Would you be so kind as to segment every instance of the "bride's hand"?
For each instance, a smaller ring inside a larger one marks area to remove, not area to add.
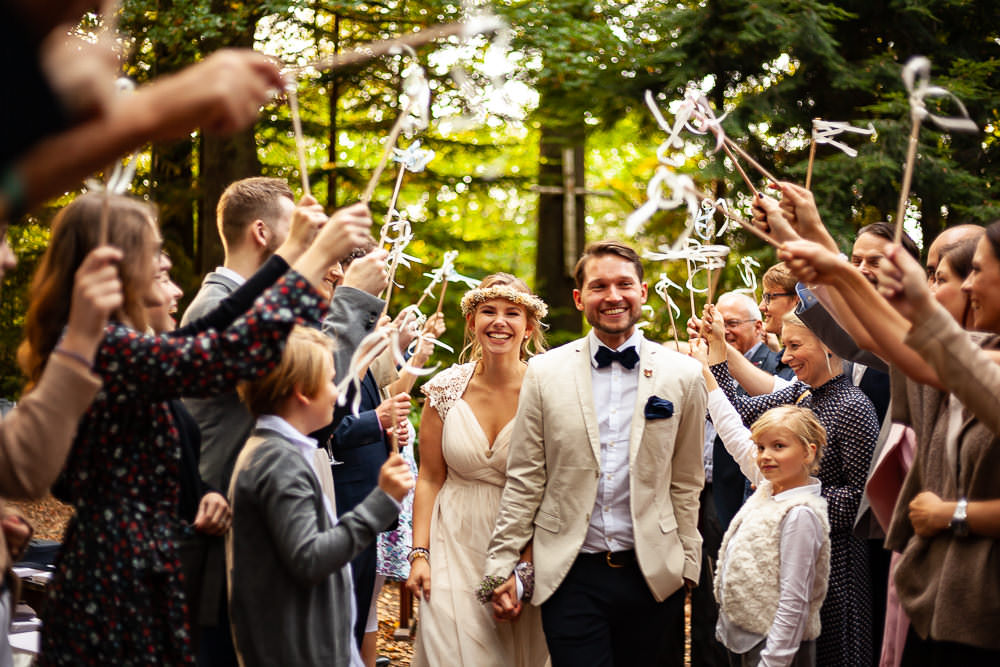
[[[431,586],[431,575],[428,560],[425,558],[414,558],[410,568],[410,574],[406,583],[407,588],[414,597],[425,601],[429,601]]]

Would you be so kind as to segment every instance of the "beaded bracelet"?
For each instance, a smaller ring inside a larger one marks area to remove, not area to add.
[[[63,348],[57,345],[52,351],[54,353],[65,356],[65,357],[73,360],[85,366],[89,370],[93,370],[93,365],[87,358],[80,354]]]
[[[422,547],[412,547],[408,555],[407,559],[411,565],[415,559],[422,558],[429,561],[429,549]]]

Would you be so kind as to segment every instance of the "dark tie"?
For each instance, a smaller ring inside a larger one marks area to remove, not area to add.
[[[630,370],[634,368],[638,362],[639,357],[635,347],[631,346],[621,350],[615,351],[600,345],[595,355],[595,360],[599,368],[604,368],[616,361],[625,368]]]

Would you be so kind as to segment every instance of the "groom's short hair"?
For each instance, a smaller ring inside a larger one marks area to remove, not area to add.
[[[644,270],[639,255],[629,246],[619,241],[613,240],[603,240],[588,244],[584,250],[583,254],[576,264],[574,271],[575,284],[577,289],[582,289],[586,264],[589,259],[609,255],[616,255],[632,263],[635,269],[639,281],[643,282]]]

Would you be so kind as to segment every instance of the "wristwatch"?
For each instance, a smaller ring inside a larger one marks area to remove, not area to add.
[[[950,527],[954,535],[960,537],[964,537],[968,535],[969,531],[967,520],[967,508],[968,502],[966,498],[962,497],[958,501],[950,523]]]

